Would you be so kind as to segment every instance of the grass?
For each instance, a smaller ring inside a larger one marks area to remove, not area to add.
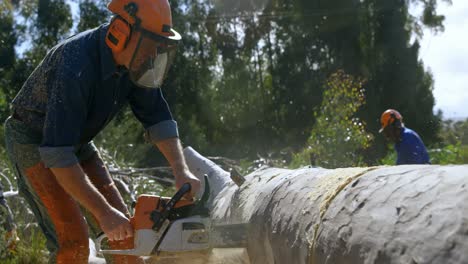
[[[443,147],[437,148],[432,148],[428,149],[429,156],[432,164],[444,165],[453,164],[468,164],[468,145],[462,145],[458,144],[456,145],[447,145]],[[383,165],[395,165],[396,157],[396,151],[389,151],[388,155],[379,162]]]
[[[28,264],[32,263],[39,264],[44,264],[48,262],[48,253],[46,249],[46,239],[38,229],[32,229],[28,232],[22,232],[21,228],[18,229],[19,233],[20,241],[18,241],[17,246],[15,251],[9,251],[5,249],[4,241],[0,242],[0,247],[2,250],[0,257],[2,264]],[[2,237],[4,237],[4,232],[2,232]]]
[[[15,251],[8,251],[6,248],[5,231],[1,225],[3,215],[0,213],[0,263],[3,264],[43,264],[48,263],[48,251],[46,245],[46,240],[41,230],[36,223],[36,221],[28,205],[21,196],[7,197],[7,201],[13,213],[14,220],[18,228],[17,229],[19,239]],[[168,189],[160,185],[153,180],[142,177],[132,178],[129,182],[132,186],[137,194],[156,194],[164,196],[172,196],[176,190],[172,187]],[[12,175],[6,171],[2,173],[8,176],[12,184],[15,185]],[[8,191],[9,189],[8,184],[1,181]],[[132,203],[128,199],[127,204]],[[16,190],[16,185],[12,187]]]

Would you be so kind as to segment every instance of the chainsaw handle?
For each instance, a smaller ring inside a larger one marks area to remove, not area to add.
[[[191,187],[190,183],[184,183],[180,189],[172,197],[169,202],[163,206],[163,208],[160,212],[156,210],[152,211],[150,217],[150,218],[154,223],[152,228],[153,230],[158,232],[159,230],[162,226],[169,216],[171,211],[174,207],[177,202],[181,200],[182,197],[186,194],[190,192],[191,188]]]
[[[176,200],[176,202],[180,200],[183,196],[191,191],[191,184],[189,183],[184,183],[180,189],[174,195],[171,200]]]
[[[191,184],[189,183],[184,183],[182,186],[174,195],[166,205],[163,210],[167,212],[171,210],[178,201],[180,201],[183,196],[191,191]]]
[[[210,187],[208,179],[208,175],[206,174],[205,173],[203,177],[204,181],[204,191],[202,195],[202,196],[199,201],[197,201],[198,204],[202,204],[202,205],[206,204],[209,198],[210,194]]]
[[[107,238],[107,235],[103,233],[101,235],[96,238],[95,245],[96,251],[100,253],[101,251],[101,247],[102,241],[103,239]]]

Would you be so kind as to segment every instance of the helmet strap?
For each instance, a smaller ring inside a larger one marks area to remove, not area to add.
[[[131,2],[124,6],[125,11],[135,20],[134,26],[137,27],[139,27],[141,20],[136,14],[138,10],[138,6],[135,2]]]

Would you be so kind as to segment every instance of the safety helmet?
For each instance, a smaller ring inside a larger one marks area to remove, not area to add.
[[[401,123],[403,119],[402,115],[397,111],[393,109],[389,109],[382,113],[380,120],[381,122],[381,128],[378,133],[382,133],[384,129],[388,126],[393,124],[398,121],[399,122]]]
[[[175,54],[175,50],[178,43],[181,39],[181,35],[172,28],[172,18],[170,6],[168,0],[112,0],[108,5],[108,9],[116,15],[111,22],[106,38],[107,45],[115,52],[120,52],[124,50],[131,36],[132,32],[139,32],[140,36],[130,62],[129,68],[130,78],[136,85],[146,88],[158,88],[162,83],[169,69]]]

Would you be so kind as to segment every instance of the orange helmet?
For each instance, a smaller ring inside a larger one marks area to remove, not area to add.
[[[131,38],[132,32],[139,32],[136,46],[133,53],[129,66],[129,73],[131,81],[140,87],[149,88],[159,88],[162,84],[165,77],[175,56],[176,47],[181,38],[180,34],[172,28],[172,19],[170,6],[168,0],[112,0],[108,5],[108,9],[116,15],[109,26],[106,38],[107,45],[116,53],[122,52]]]
[[[397,111],[393,109],[387,109],[381,116],[381,128],[379,131],[379,133],[383,132],[384,129],[388,126],[396,122],[397,121],[402,122],[403,118],[401,114]]]
[[[133,27],[144,29],[160,36],[163,36],[169,39],[180,40],[181,38],[180,34],[173,29],[172,28],[172,18],[170,6],[168,0],[112,0],[108,5],[108,9],[113,13],[121,17]]]

